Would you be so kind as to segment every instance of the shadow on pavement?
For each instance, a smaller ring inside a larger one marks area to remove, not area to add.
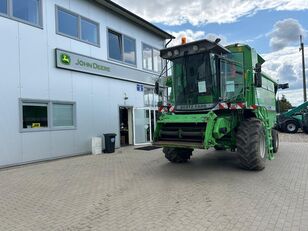
[[[220,151],[198,151],[200,150],[194,152],[190,162],[180,164],[170,163],[166,158],[164,163],[160,166],[159,173],[163,175],[162,177],[173,177],[190,178],[194,178],[198,177],[203,178],[214,174],[225,175],[236,173],[241,175],[251,172],[241,169],[236,152]]]

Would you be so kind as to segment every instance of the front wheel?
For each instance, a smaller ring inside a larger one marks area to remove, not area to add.
[[[284,131],[288,133],[293,133],[291,134],[296,133],[297,133],[298,129],[299,129],[298,124],[293,120],[289,120],[291,121],[287,121],[284,128]]]
[[[193,149],[177,148],[164,147],[163,150],[163,151],[165,154],[166,159],[173,163],[182,163],[187,162],[190,158],[192,154]]]
[[[266,140],[265,130],[260,120],[255,118],[250,118],[241,122],[240,126],[238,128],[237,137],[237,148],[241,165],[244,169],[251,170],[261,170],[265,168],[265,163],[267,155]]]

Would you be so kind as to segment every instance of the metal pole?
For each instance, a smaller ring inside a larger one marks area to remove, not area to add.
[[[308,101],[307,100],[306,85],[306,80],[305,65],[305,58],[304,49],[304,45],[302,37],[302,35],[300,35],[300,51],[302,51],[302,61],[303,77],[303,88],[304,98],[304,102]]]

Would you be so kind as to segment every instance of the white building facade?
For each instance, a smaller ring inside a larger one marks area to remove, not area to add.
[[[163,68],[163,63],[159,56],[159,51],[172,36],[121,7],[108,0],[0,0],[0,106],[1,110],[0,131],[0,167],[36,161],[89,153],[91,152],[91,138],[107,133],[117,133],[116,146],[142,144],[151,142],[156,116],[156,105],[159,97],[153,93],[154,84]]]

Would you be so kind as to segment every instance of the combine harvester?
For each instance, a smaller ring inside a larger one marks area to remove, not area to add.
[[[160,50],[160,56],[173,64],[172,87],[172,99],[167,106],[161,106],[160,110],[164,111],[157,122],[157,126],[154,135],[153,144],[163,147],[163,151],[168,160],[175,163],[185,162],[189,160],[194,149],[205,149],[214,148],[218,150],[225,150],[238,151],[240,162],[243,168],[250,170],[262,170],[265,166],[266,159],[273,159],[279,145],[278,132],[273,128],[276,121],[276,93],[278,89],[278,83],[260,71],[261,66],[265,61],[255,50],[247,45],[236,44],[225,47],[219,45],[219,38],[215,41],[202,40]],[[159,85],[157,80],[155,88],[157,92]]]

